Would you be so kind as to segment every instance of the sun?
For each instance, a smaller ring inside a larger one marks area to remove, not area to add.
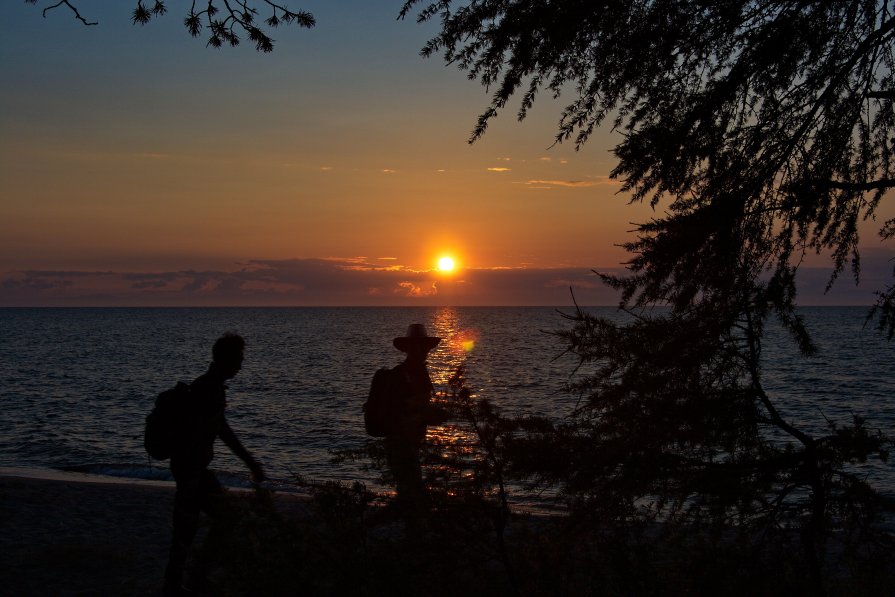
[[[450,257],[445,256],[439,259],[438,264],[439,269],[444,272],[450,272],[455,268],[455,264],[454,260]]]

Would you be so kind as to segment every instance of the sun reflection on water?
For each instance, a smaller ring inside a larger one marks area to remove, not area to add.
[[[429,361],[430,374],[436,386],[446,384],[457,368],[463,364],[464,356],[452,349],[452,345],[460,330],[460,317],[456,309],[449,307],[443,307],[436,311],[433,322],[434,334],[443,339],[438,347],[430,354]]]
[[[432,324],[434,335],[442,338],[441,344],[430,354],[429,361],[430,375],[437,389],[435,403],[445,407],[449,401],[448,382],[466,362],[472,354],[479,336],[476,330],[463,328],[459,312],[453,307],[441,307],[435,312]],[[427,441],[436,446],[444,446],[455,453],[459,450],[472,453],[473,449],[470,444],[474,436],[456,421],[450,421],[444,425],[428,427]]]
[[[442,307],[436,311],[433,322],[434,334],[443,339],[437,349],[430,355],[429,362],[430,373],[435,384],[446,384],[450,378],[472,353],[478,344],[479,334],[476,329],[462,327],[460,317],[456,309],[449,307]]]

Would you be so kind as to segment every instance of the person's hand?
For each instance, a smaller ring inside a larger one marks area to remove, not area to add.
[[[261,466],[258,462],[253,460],[249,463],[249,467],[251,472],[251,479],[253,483],[260,483],[264,481],[265,477],[264,472]]]
[[[449,414],[446,410],[434,405],[429,405],[427,415],[427,425],[442,425],[450,418]]]

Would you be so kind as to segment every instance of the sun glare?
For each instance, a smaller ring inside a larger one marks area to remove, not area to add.
[[[441,257],[438,262],[438,266],[441,271],[448,272],[453,270],[455,266],[455,263],[453,259],[449,257]]]

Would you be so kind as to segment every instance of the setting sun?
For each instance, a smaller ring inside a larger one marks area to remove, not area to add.
[[[449,257],[443,257],[439,259],[438,266],[440,270],[446,272],[451,271],[455,268],[455,263],[453,259]]]

